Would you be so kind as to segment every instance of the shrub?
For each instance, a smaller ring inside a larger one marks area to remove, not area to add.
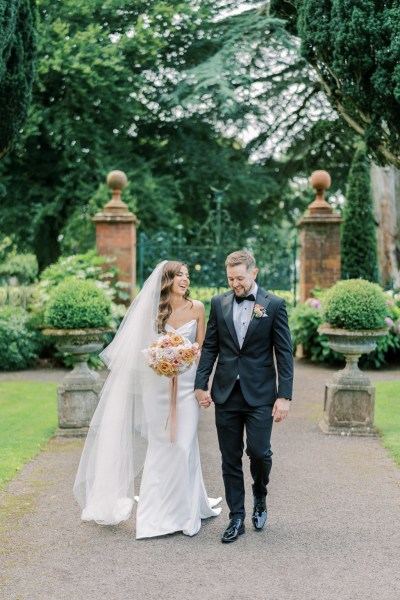
[[[292,335],[294,350],[297,346],[302,345],[304,357],[310,358],[313,362],[322,362],[333,364],[343,361],[343,357],[329,348],[327,336],[319,334],[317,330],[323,322],[323,307],[329,292],[313,291],[319,298],[310,298],[303,304],[299,304],[290,311],[290,327]],[[377,338],[377,346],[375,351],[360,358],[360,366],[370,368],[380,368],[389,361],[398,359],[400,355],[400,307],[396,305],[394,297],[386,295],[385,300],[386,311],[385,324],[389,329],[388,335]]]
[[[38,273],[38,262],[35,255],[26,253],[27,254],[10,254],[5,261],[0,264],[0,279],[3,283],[7,283],[11,278],[15,278],[19,284],[30,284],[36,281]]]
[[[0,370],[12,370],[23,369],[33,364],[38,355],[39,347],[39,341],[37,333],[30,328],[29,316],[24,309],[17,307],[0,307]]]
[[[53,291],[62,282],[67,279],[74,278],[80,280],[88,280],[96,282],[97,287],[101,288],[112,301],[111,307],[114,324],[113,328],[116,330],[126,311],[124,304],[116,304],[113,299],[123,300],[129,295],[124,288],[125,284],[115,281],[118,269],[114,266],[110,263],[105,273],[101,265],[114,262],[110,258],[98,256],[94,250],[86,253],[67,257],[62,257],[55,263],[46,268],[42,273],[32,301],[31,308],[35,316],[36,326],[40,329],[45,326],[45,311]]]
[[[66,280],[56,287],[51,296],[45,312],[45,321],[48,326],[58,329],[71,329],[105,327],[109,325],[111,313],[111,302],[103,290],[97,287],[95,283],[87,280],[80,280],[73,278]]]
[[[387,298],[386,300],[387,310],[387,316],[384,323],[389,327],[388,335],[377,338],[377,346],[374,352],[364,356],[360,360],[361,364],[366,367],[373,367],[378,368],[389,360],[393,360],[400,356],[400,309],[391,299]]]
[[[91,250],[84,254],[73,255],[65,257],[61,257],[54,263],[45,269],[40,275],[39,294],[47,300],[51,290],[66,279],[73,277],[80,280],[95,280],[102,283],[102,286],[106,289],[110,289],[110,281],[116,277],[118,270],[114,265],[110,264],[106,273],[102,268],[105,263],[113,263],[112,259],[106,257],[98,256],[95,250]],[[109,293],[112,298],[115,294],[115,289],[107,293]]]
[[[302,346],[303,353],[304,357],[309,358],[314,362],[326,362],[331,364],[343,361],[341,355],[335,352],[328,347],[328,337],[317,332],[318,328],[323,323],[321,301],[314,298],[310,298],[303,304],[299,304],[295,307],[291,309],[289,320],[294,352],[296,352],[298,346]]]
[[[370,330],[382,328],[386,326],[385,319],[387,315],[387,306],[384,294],[379,286],[365,280],[357,279],[352,279],[344,281],[339,281],[329,290],[324,301],[324,319],[333,327],[342,328],[352,330]]]

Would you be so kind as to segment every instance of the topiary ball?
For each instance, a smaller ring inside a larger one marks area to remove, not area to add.
[[[45,321],[48,327],[59,329],[82,329],[89,328],[108,327],[111,313],[111,305],[109,299],[103,290],[96,286],[96,284],[88,280],[80,280],[71,278],[64,281],[57,286],[52,293],[45,312]]]
[[[328,292],[324,301],[323,314],[323,318],[333,327],[341,328],[351,330],[372,330],[386,327],[385,320],[387,313],[387,307],[384,295],[380,287],[366,280],[358,279],[351,279],[337,282]]]

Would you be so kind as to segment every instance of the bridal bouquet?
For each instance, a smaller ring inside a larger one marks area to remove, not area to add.
[[[164,333],[148,348],[143,350],[144,355],[150,368],[154,370],[157,375],[172,378],[185,372],[191,367],[199,353],[199,344],[190,342],[188,338],[175,333]]]

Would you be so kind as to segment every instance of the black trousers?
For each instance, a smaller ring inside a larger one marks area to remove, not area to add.
[[[231,394],[224,404],[215,404],[215,416],[220,450],[222,457],[222,470],[225,490],[226,500],[230,510],[229,518],[245,517],[245,493],[242,463],[242,459],[244,447],[244,429],[246,429],[246,452],[250,460],[250,470],[253,480],[253,495],[264,499],[267,494],[267,486],[272,465],[272,454],[270,441],[273,421],[271,405],[256,407],[250,406],[244,399],[239,380],[237,380]]]

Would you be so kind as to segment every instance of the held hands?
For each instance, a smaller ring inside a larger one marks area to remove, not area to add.
[[[195,390],[195,395],[198,402],[200,406],[204,408],[208,408],[211,404],[212,400],[209,391],[198,389]]]
[[[274,407],[273,405],[272,415],[274,418],[274,422],[279,422],[283,420],[288,414],[290,406],[290,401],[284,398],[278,398],[275,402]]]

